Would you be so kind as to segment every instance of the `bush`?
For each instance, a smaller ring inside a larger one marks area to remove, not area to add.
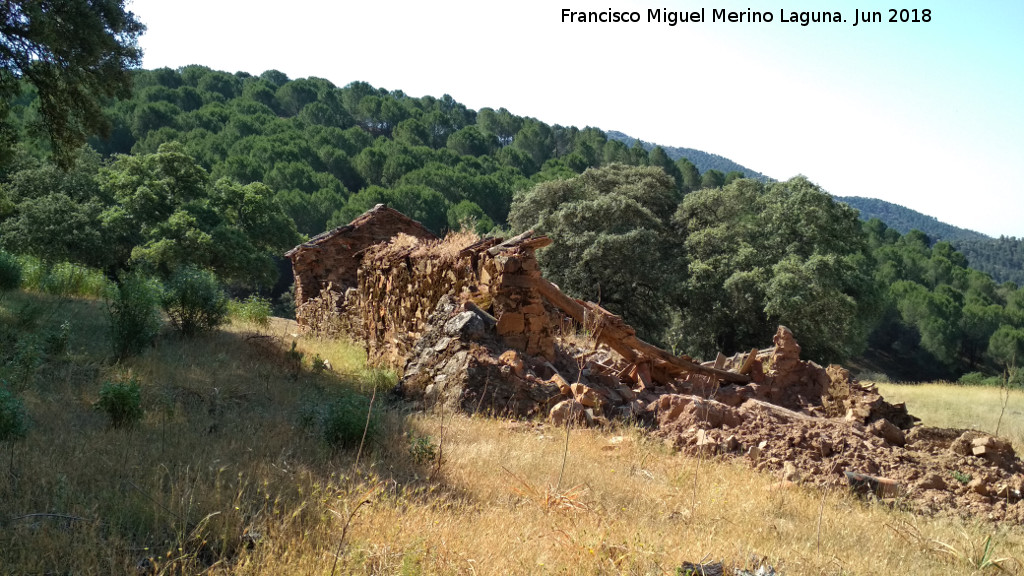
[[[367,439],[371,438],[378,432],[380,425],[378,416],[375,411],[370,418],[369,426],[367,429],[367,417],[370,407],[370,400],[364,396],[354,393],[346,393],[327,402],[316,405],[308,405],[300,414],[300,423],[307,428],[315,428],[325,443],[335,450],[342,448],[358,446],[362,440],[365,428]]]
[[[22,266],[16,257],[4,251],[0,250],[0,292],[4,292],[16,289],[20,287],[22,280]]]
[[[119,359],[140,353],[144,348],[152,344],[162,324],[159,307],[161,289],[157,281],[133,273],[122,279],[108,301],[108,312],[110,320],[110,334],[115,356]]]
[[[99,399],[94,407],[106,413],[113,428],[131,427],[141,419],[144,413],[141,404],[141,387],[138,381],[132,378],[124,382],[114,382],[108,381],[104,383],[100,391]]]
[[[19,339],[15,347],[15,353],[8,364],[13,383],[12,389],[16,391],[24,391],[31,387],[34,382],[37,373],[44,363],[43,350],[37,338],[33,336],[27,336]]]
[[[82,296],[99,297],[103,296],[110,286],[110,282],[103,273],[99,270],[76,264],[63,262],[54,265],[48,272],[43,282],[42,291],[59,296]]]
[[[216,277],[212,272],[192,267],[186,267],[174,274],[168,283],[161,302],[173,325],[187,337],[191,337],[201,332],[212,330],[225,321],[228,308],[228,300]]]
[[[66,320],[61,323],[57,329],[50,332],[44,336],[43,345],[44,351],[47,355],[56,356],[63,354],[67,351],[70,342],[71,330],[71,323]]]
[[[410,456],[415,464],[420,465],[424,465],[437,459],[439,447],[429,435],[419,435],[412,431],[407,431],[407,437],[409,445],[408,450]]]
[[[251,295],[247,299],[240,301],[229,301],[228,308],[230,316],[240,321],[248,323],[261,329],[265,329],[269,326],[271,314],[271,305],[268,299],[261,298],[255,295]]]
[[[78,296],[101,297],[110,289],[111,283],[100,270],[77,264],[66,262],[49,264],[37,258],[29,256],[22,256],[18,259],[23,271],[22,284],[24,289],[60,296]]]
[[[0,441],[15,441],[25,437],[28,429],[28,416],[23,401],[8,390],[0,386]]]
[[[980,386],[999,386],[1001,383],[1001,379],[996,376],[988,376],[980,372],[970,372],[961,376],[958,382],[963,385]]]

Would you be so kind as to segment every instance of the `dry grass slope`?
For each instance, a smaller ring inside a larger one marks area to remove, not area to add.
[[[1017,453],[1024,453],[1024,391],[1013,389],[1006,391],[991,387],[975,387],[941,383],[908,385],[896,384],[878,384],[880,390],[887,399],[894,402],[906,402],[914,415],[922,419],[923,423],[931,426],[965,428],[994,432],[998,426],[1000,435],[1012,440]],[[1008,398],[1002,395],[1008,393]]]
[[[675,574],[682,561],[723,560],[729,566],[752,568],[762,558],[786,574],[995,574],[985,561],[1000,560],[1005,573],[1020,573],[1024,549],[1022,528],[943,518],[921,518],[885,505],[858,500],[843,491],[821,492],[798,485],[780,489],[777,478],[751,472],[742,462],[692,459],[671,452],[638,429],[572,430],[556,429],[542,424],[387,410],[380,434],[368,443],[357,468],[355,448],[333,451],[300,425],[302,408],[348,388],[368,393],[389,380],[363,367],[361,351],[347,343],[298,338],[301,363],[289,353],[294,325],[278,321],[263,335],[242,324],[188,342],[168,334],[142,356],[119,365],[108,364],[101,302],[73,301],[61,310],[75,328],[70,355],[48,364],[34,386],[24,394],[34,424],[26,440],[14,445],[13,467],[0,457],[0,573],[7,574],[403,574]],[[92,407],[102,381],[131,373],[143,383],[144,420],[131,431],[112,430]],[[309,361],[315,354],[330,362],[334,370],[314,374]],[[31,297],[21,295],[3,302],[4,314]]]

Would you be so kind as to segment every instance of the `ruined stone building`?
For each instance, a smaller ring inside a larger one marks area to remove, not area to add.
[[[357,287],[357,272],[361,263],[361,252],[367,248],[387,241],[399,234],[403,234],[422,239],[435,239],[434,235],[420,223],[383,204],[379,204],[348,224],[320,234],[284,254],[291,260],[295,282],[296,318],[300,325],[317,330],[332,331],[328,325],[331,319],[330,309],[335,309],[343,303],[346,290]]]

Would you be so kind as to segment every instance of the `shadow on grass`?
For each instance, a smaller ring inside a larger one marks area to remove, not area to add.
[[[358,365],[360,351],[347,344],[292,337],[288,329],[262,333],[239,324],[187,340],[172,332],[163,332],[154,347],[119,363],[112,362],[103,301],[71,299],[55,303],[46,296],[19,293],[0,304],[6,338],[16,342],[43,335],[58,317],[72,324],[67,350],[44,358],[21,394],[32,422],[26,438],[11,445],[13,460],[0,471],[0,564],[17,573],[101,573],[137,571],[188,573],[245,557],[257,562],[270,542],[286,540],[308,554],[323,556],[336,549],[343,525],[360,501],[370,499],[370,508],[445,498],[462,500],[465,495],[443,483],[426,444],[407,413],[392,406],[388,397],[394,378]],[[130,429],[116,429],[93,407],[103,382],[136,378],[142,385],[143,419]],[[374,406],[366,442],[361,441],[371,398]],[[312,363],[314,355],[338,368],[329,370]],[[31,309],[37,320],[18,323]]]

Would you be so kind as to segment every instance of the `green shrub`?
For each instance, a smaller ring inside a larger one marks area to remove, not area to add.
[[[431,436],[427,435],[419,435],[412,431],[407,431],[407,438],[409,443],[408,450],[410,456],[415,464],[422,465],[432,462],[437,458],[439,446],[433,442]]]
[[[0,442],[20,440],[27,435],[29,421],[23,401],[8,390],[0,386]]]
[[[379,417],[375,410],[371,417],[367,428],[367,417],[370,407],[370,400],[364,396],[354,393],[345,393],[331,400],[317,404],[307,404],[300,413],[299,422],[304,428],[316,430],[324,442],[334,450],[342,448],[358,446],[362,440],[365,428],[367,439],[373,438],[380,428]]]
[[[152,279],[135,274],[125,276],[112,292],[107,304],[110,323],[110,335],[115,356],[120,359],[140,353],[144,348],[152,344],[162,323],[159,308],[161,290],[159,283]]]
[[[99,270],[76,264],[64,262],[56,264],[49,270],[42,287],[44,292],[61,296],[82,296],[99,297],[103,296],[111,284],[104,274]]]
[[[66,352],[70,341],[71,329],[71,323],[66,320],[61,323],[57,329],[50,332],[44,336],[43,347],[46,354],[52,356],[57,356]]]
[[[969,372],[960,377],[959,382],[960,384],[976,386],[999,386],[1001,383],[1001,379],[996,376],[989,376],[980,372]]]
[[[28,290],[61,296],[78,296],[101,297],[109,290],[112,283],[100,270],[77,264],[66,262],[51,264],[31,256],[23,256],[18,259],[23,271],[22,287]]]
[[[112,427],[116,428],[131,427],[141,419],[144,413],[141,404],[141,387],[138,381],[133,378],[123,382],[116,382],[106,381],[101,388],[99,398],[94,407],[107,414]]]
[[[373,367],[369,367],[361,371],[359,378],[359,387],[360,391],[366,394],[371,394],[375,392],[381,394],[389,391],[395,388],[398,383],[398,377],[396,373],[390,370]]]
[[[0,293],[19,288],[21,285],[23,272],[21,264],[16,257],[4,251],[0,250]]]
[[[269,300],[255,295],[251,295],[247,299],[240,301],[233,300],[229,301],[228,308],[230,316],[240,321],[248,323],[262,329],[269,327],[271,314],[271,304]]]
[[[174,274],[166,286],[161,302],[173,325],[187,337],[191,337],[201,332],[212,330],[224,322],[227,314],[227,298],[216,277],[212,272],[187,266]]]
[[[12,379],[12,389],[16,391],[24,391],[31,387],[34,382],[37,373],[44,363],[43,350],[35,336],[26,336],[18,340],[13,357],[8,364],[9,373]]]
[[[327,368],[327,363],[319,354],[315,354],[311,361],[311,371],[315,374],[320,374],[324,372]]]

